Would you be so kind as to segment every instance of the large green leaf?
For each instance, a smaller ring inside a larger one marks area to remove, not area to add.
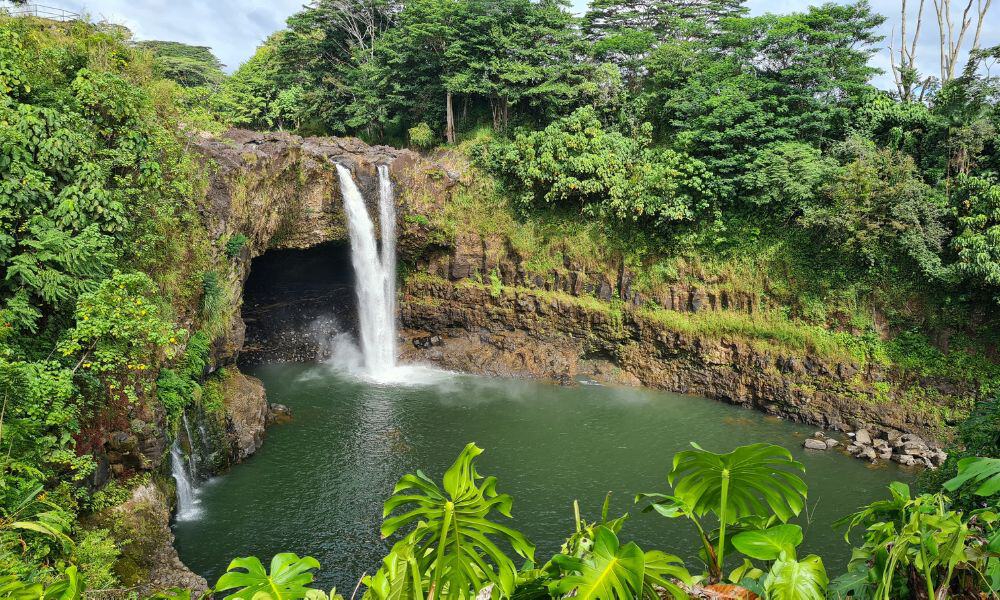
[[[724,560],[727,527],[745,519],[764,519],[773,515],[783,522],[798,514],[804,507],[808,487],[797,473],[806,471],[802,464],[794,460],[787,449],[772,444],[756,444],[738,447],[731,452],[723,454],[711,453],[692,443],[694,449],[675,454],[672,468],[667,480],[674,488],[674,495],[690,517],[701,517],[710,512],[716,515],[720,522],[718,542],[714,558],[709,547],[710,576],[717,581],[721,576]],[[699,524],[704,544],[707,537]]]
[[[575,591],[574,597],[583,600],[622,600],[640,597],[643,589],[645,568],[645,557],[641,549],[633,542],[621,546],[617,537],[609,528],[601,526],[596,529],[593,548],[588,554],[581,558],[559,554],[551,560],[565,575],[550,584],[550,592],[554,595],[562,596]]]
[[[43,594],[43,587],[39,584],[29,584],[21,581],[17,576],[11,575],[4,575],[0,577],[0,598],[7,600],[39,600]]]
[[[772,444],[756,444],[740,447],[727,454],[711,453],[692,443],[695,449],[676,453],[668,480],[674,487],[674,494],[685,499],[685,503],[693,506],[693,510],[699,517],[711,511],[721,518],[723,512],[727,523],[733,523],[744,517],[774,513],[783,523],[803,510],[807,489],[806,483],[795,473],[806,471],[802,464],[794,460],[787,449]],[[728,501],[722,505],[724,487]]]
[[[973,493],[982,496],[990,496],[1000,492],[1000,459],[996,458],[969,457],[961,459],[958,463],[958,475],[944,483],[943,487],[949,491],[953,491],[970,481],[981,485]]]
[[[47,588],[44,593],[43,600],[78,600],[84,597],[85,586],[76,566],[68,566],[58,580]]]
[[[810,555],[800,561],[782,556],[775,562],[765,581],[765,590],[768,600],[822,600],[826,598],[826,589],[829,581],[820,556]]]
[[[692,577],[679,557],[656,550],[644,553],[644,586],[647,596],[653,598],[660,597],[655,588],[662,588],[677,600],[685,600],[690,596],[674,582],[674,578],[688,584],[692,583]]]
[[[390,552],[383,560],[382,566],[374,575],[362,577],[362,582],[367,588],[363,597],[364,600],[423,600],[424,596],[423,578],[419,564],[414,555],[414,540],[417,536],[417,531],[396,543]]]
[[[308,556],[300,558],[295,553],[281,553],[274,556],[271,562],[269,574],[264,568],[260,560],[253,556],[234,559],[229,565],[225,574],[220,577],[214,589],[219,592],[237,589],[226,596],[224,600],[260,600],[265,597],[274,600],[303,600],[311,590],[307,587],[313,580],[312,569],[316,569],[320,566],[317,560]]]
[[[471,442],[463,450],[455,462],[445,473],[441,488],[421,471],[402,477],[384,506],[382,536],[387,537],[405,527],[414,527],[410,535],[421,576],[430,578],[426,589],[437,598],[460,598],[479,591],[491,583],[505,597],[514,591],[517,570],[513,561],[498,544],[508,544],[515,553],[528,560],[533,560],[534,547],[520,532],[490,519],[494,512],[511,517],[512,497],[496,492],[496,477],[480,477],[473,462],[483,451]]]
[[[763,530],[746,531],[736,534],[731,540],[736,550],[751,558],[759,560],[775,560],[784,552],[789,556],[795,556],[795,549],[803,540],[803,534],[800,526],[792,524],[783,524]]]

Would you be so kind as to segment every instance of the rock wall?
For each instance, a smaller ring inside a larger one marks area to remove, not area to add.
[[[500,293],[467,280],[452,281],[430,277],[413,277],[406,283],[401,300],[405,359],[432,362],[450,369],[504,376],[543,378],[568,383],[583,378],[608,383],[645,386],[713,398],[753,408],[788,419],[844,431],[865,427],[873,431],[918,433],[932,440],[943,435],[939,421],[916,406],[882,400],[874,384],[892,376],[875,366],[790,354],[765,345],[733,337],[710,338],[677,332],[640,310],[624,308],[619,312],[566,295],[521,288],[502,287]]]
[[[442,164],[408,151],[369,146],[355,139],[304,139],[289,135],[232,131],[223,139],[205,139],[196,146],[214,166],[204,211],[214,237],[222,241],[240,232],[249,240],[233,271],[231,285],[240,292],[252,258],[270,248],[304,247],[347,238],[335,162],[350,166],[376,217],[377,164],[388,164],[397,192],[400,259],[412,274],[400,297],[401,321],[406,330],[405,358],[432,360],[453,369],[502,375],[540,377],[565,382],[581,377],[702,395],[754,407],[787,418],[838,429],[911,432],[938,439],[943,435],[937,415],[887,394],[883,382],[899,383],[900,374],[846,360],[834,361],[802,353],[790,354],[767,344],[730,337],[713,338],[684,334],[645,316],[647,307],[676,312],[728,311],[751,314],[767,308],[767,299],[754,293],[728,289],[719,282],[679,283],[641,291],[634,286],[635,275],[621,263],[586,267],[567,261],[544,273],[532,272],[507,238],[475,231],[440,231],[442,214],[453,193],[468,182]],[[932,388],[942,402],[959,402],[973,392],[951,382],[922,381],[906,383]],[[219,365],[230,364],[243,341],[243,322],[235,315],[232,335],[220,342]],[[495,278],[503,290],[498,296],[482,284]]]

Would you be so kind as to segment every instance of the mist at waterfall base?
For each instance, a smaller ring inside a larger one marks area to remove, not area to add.
[[[832,521],[885,494],[888,482],[911,477],[894,465],[867,466],[836,451],[820,452],[802,450],[801,441],[812,429],[714,401],[645,389],[596,386],[559,386],[534,381],[506,380],[448,373],[430,368],[396,364],[394,233],[394,200],[386,171],[380,168],[379,217],[382,224],[381,253],[363,198],[347,168],[338,167],[349,228],[358,307],[357,336],[332,317],[317,321],[314,333],[323,340],[319,362],[258,364],[247,369],[264,382],[269,400],[292,408],[293,421],[270,427],[265,445],[246,462],[193,489],[190,466],[176,445],[171,449],[179,493],[189,494],[189,505],[180,509],[174,527],[178,552],[186,564],[213,584],[234,557],[256,555],[267,563],[275,553],[288,551],[316,557],[321,564],[316,584],[350,593],[363,573],[374,573],[394,540],[381,540],[382,505],[400,476],[421,469],[436,481],[470,440],[485,448],[478,471],[499,477],[498,490],[514,495],[513,523],[538,545],[536,556],[542,562],[556,552],[573,527],[572,501],[579,500],[585,517],[596,520],[606,493],[612,491],[612,515],[633,511],[621,535],[648,549],[660,549],[683,556],[693,571],[700,569],[697,534],[688,522],[635,512],[632,499],[636,492],[667,491],[666,477],[673,455],[694,441],[713,451],[727,451],[741,444],[768,442],[785,446],[807,467],[808,508],[796,521],[807,531],[803,551],[821,554],[831,573],[842,571],[851,552]]]

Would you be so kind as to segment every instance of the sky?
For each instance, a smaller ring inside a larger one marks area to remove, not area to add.
[[[231,72],[252,55],[255,49],[267,36],[283,27],[285,19],[301,7],[305,0],[28,0],[77,12],[89,13],[94,20],[105,20],[127,26],[139,40],[169,40],[210,47]],[[918,67],[925,73],[938,73],[938,51],[935,45],[937,30],[932,1],[927,0],[921,43],[918,50]],[[803,10],[811,4],[818,4],[821,0],[810,2],[802,0],[750,0],[746,3],[753,15],[768,12],[786,13]],[[898,39],[899,23],[899,0],[869,0],[875,10],[888,17],[882,34]],[[1000,6],[994,6],[984,26],[982,47],[1000,44]],[[887,87],[892,86],[887,51],[883,49],[873,59],[873,64],[887,73],[875,80],[876,85]],[[573,8],[578,12],[585,10],[587,0],[572,0]],[[964,57],[959,64],[964,66]]]

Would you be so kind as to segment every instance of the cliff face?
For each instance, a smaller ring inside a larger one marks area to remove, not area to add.
[[[717,399],[761,410],[770,414],[831,429],[916,432],[931,438],[941,436],[937,421],[916,407],[878,398],[874,384],[890,376],[876,367],[788,354],[736,338],[715,339],[674,331],[639,311],[610,312],[567,295],[555,295],[528,289],[501,289],[499,295],[484,287],[443,280],[416,278],[406,285],[401,304],[401,318],[404,325],[404,355],[407,359],[430,361],[450,369],[504,376],[544,378],[566,383],[585,378],[605,383],[645,386]]]
[[[369,205],[371,216],[377,217],[377,164],[387,164],[397,193],[400,258],[408,273],[400,298],[401,323],[405,330],[404,358],[433,361],[453,369],[502,375],[539,377],[565,382],[581,377],[706,396],[757,408],[790,419],[838,429],[867,427],[877,431],[903,431],[941,438],[940,419],[925,407],[886,392],[888,381],[931,389],[938,404],[959,404],[975,392],[948,381],[900,381],[902,374],[854,360],[781,350],[780,345],[728,336],[693,334],[649,314],[645,307],[654,306],[671,314],[718,312],[751,315],[767,308],[766,299],[747,293],[683,282],[643,293],[634,289],[635,274],[619,263],[585,267],[568,261],[544,273],[530,270],[504,235],[462,229],[450,231],[443,216],[456,193],[469,193],[468,180],[439,163],[405,150],[369,146],[355,139],[304,139],[289,135],[233,131],[224,138],[201,140],[196,146],[212,167],[203,213],[212,235],[220,244],[238,233],[248,241],[234,262],[229,281],[237,308],[252,258],[271,248],[303,248],[347,238],[336,163],[350,167]],[[213,367],[232,365],[243,343],[244,323],[235,309],[229,333],[217,339]]]

